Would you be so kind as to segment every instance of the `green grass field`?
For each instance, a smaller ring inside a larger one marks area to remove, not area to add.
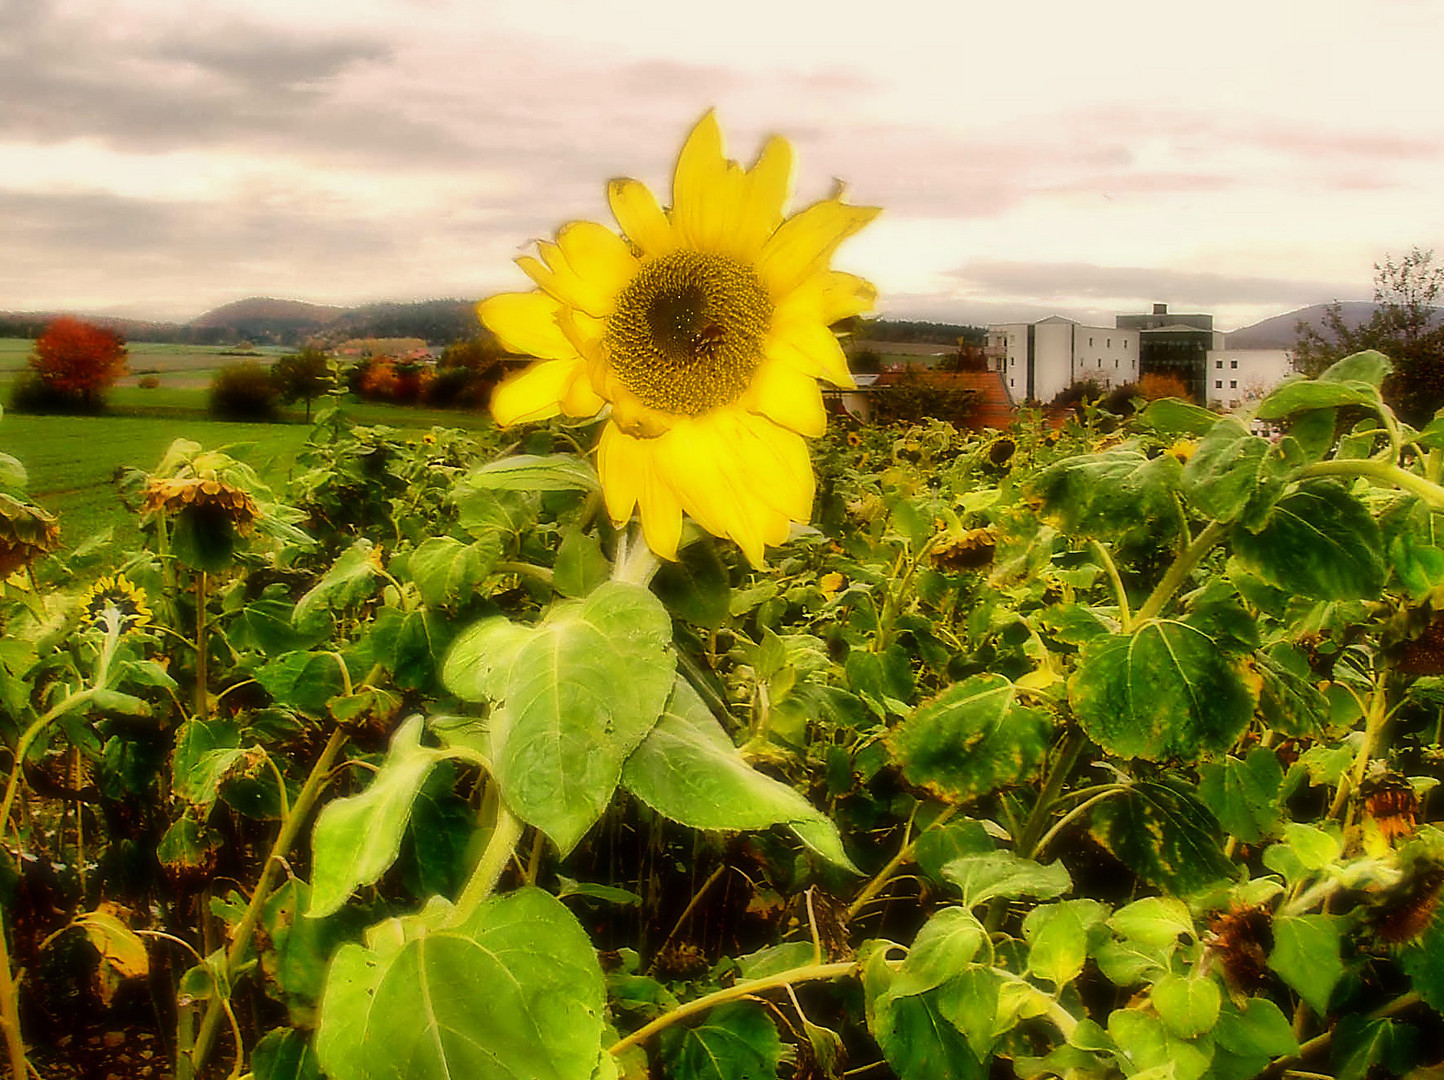
[[[283,487],[309,432],[302,405],[283,410],[280,423],[238,423],[215,420],[206,415],[207,387],[216,368],[247,358],[223,355],[222,349],[147,343],[130,343],[130,367],[154,371],[161,385],[142,389],[133,374],[109,391],[106,416],[34,416],[6,410],[0,424],[0,449],[17,457],[29,471],[28,496],[61,519],[62,545],[71,549],[110,528],[115,553],[137,545],[137,516],[126,510],[119,497],[116,479],[124,468],[154,469],[171,441],[184,436],[212,449],[235,445],[232,455],[247,461],[276,489]],[[476,430],[491,426],[483,413],[415,408],[353,401],[345,407],[356,423],[425,430],[435,426]],[[26,366],[32,341],[0,337],[0,401],[8,401],[10,378]],[[269,348],[270,359],[286,350]]]

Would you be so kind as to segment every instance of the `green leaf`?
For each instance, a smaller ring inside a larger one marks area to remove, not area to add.
[[[1182,895],[1235,876],[1235,868],[1223,855],[1218,827],[1209,811],[1178,782],[1135,782],[1119,795],[1095,806],[1090,827],[1095,838],[1146,882]]]
[[[554,586],[561,595],[571,597],[585,596],[609,577],[612,566],[604,555],[596,536],[570,528],[564,535],[558,547],[554,567]]]
[[[311,892],[309,885],[300,879],[290,878],[266,900],[261,914],[265,935],[259,939],[258,952],[261,969],[266,979],[268,993],[287,1007],[292,1023],[308,1028],[314,1025],[314,1010],[319,1002],[331,956],[348,936],[347,929],[339,919],[317,919],[304,914]]]
[[[1282,419],[1294,413],[1309,410],[1334,408],[1351,405],[1377,408],[1380,403],[1378,388],[1362,381],[1313,380],[1303,376],[1297,376],[1284,381],[1261,402],[1256,413],[1259,419],[1270,420]]]
[[[1256,655],[1254,667],[1261,679],[1259,710],[1274,731],[1287,736],[1311,736],[1317,733],[1322,721],[1329,713],[1328,701],[1318,689],[1306,658],[1295,648],[1287,643],[1278,643],[1265,654]]]
[[[1241,1056],[1261,1056],[1268,1058],[1296,1054],[1299,1046],[1289,1020],[1274,1002],[1263,998],[1250,998],[1244,1011],[1240,1014],[1230,1006],[1221,1011],[1214,1035],[1219,1046]]]
[[[943,1014],[944,987],[919,995],[897,997],[886,993],[875,999],[869,1012],[870,1028],[888,1063],[901,1080],[983,1080],[988,1072],[960,1028]]]
[[[338,656],[330,653],[297,651],[283,654],[268,661],[255,671],[256,680],[278,705],[285,705],[314,716],[325,716],[327,703],[345,688]]]
[[[1263,527],[1256,533],[1237,531],[1233,537],[1235,555],[1267,582],[1294,594],[1322,600],[1374,599],[1383,587],[1386,573],[1379,529],[1368,509],[1342,487],[1329,483],[1312,483],[1279,500]]]
[[[218,719],[214,720],[191,720],[182,725],[176,737],[176,747],[172,762],[172,791],[186,801],[200,806],[209,807],[219,796],[220,785],[230,776],[246,767],[253,751],[241,748],[239,726],[233,721]]]
[[[1363,383],[1379,389],[1384,380],[1394,369],[1392,362],[1383,354],[1374,350],[1366,350],[1345,357],[1335,362],[1317,377],[1319,382]]]
[[[936,988],[964,971],[972,961],[987,935],[982,925],[967,907],[948,907],[936,912],[919,931],[901,967],[891,984],[889,993],[896,997],[920,994]]]
[[[674,679],[671,697],[653,729],[626,761],[620,778],[624,787],[660,815],[697,829],[733,831],[760,829],[783,823],[800,832],[809,825],[816,830],[809,845],[817,849],[820,838],[831,861],[848,868],[853,867],[842,850],[836,827],[796,790],[761,773],[747,763],[688,682],[679,676]]]
[[[1088,899],[1076,899],[1036,907],[1024,918],[1023,935],[1029,946],[1027,969],[1040,977],[1050,980],[1058,990],[1080,974],[1087,957],[1089,930],[1102,923],[1106,916],[1106,909],[1096,901]]]
[[[487,490],[555,491],[579,490],[584,491],[600,491],[600,485],[595,472],[583,459],[571,454],[550,455],[518,455],[500,459],[475,468],[464,479],[468,488]]]
[[[610,802],[624,763],[657,723],[672,688],[675,659],[669,649],[672,622],[660,602],[641,586],[612,581],[601,586],[580,602],[558,604],[515,652],[491,721],[494,777],[508,806],[521,818],[543,830],[566,856]]]
[[[420,924],[403,943],[373,950],[344,946],[329,971],[316,1046],[324,1070],[334,1080],[369,1080],[384,1077],[431,1080],[465,1077],[477,1080],[590,1080],[602,1056],[604,979],[587,935],[561,903],[540,890],[529,887],[486,901],[464,925],[445,929]]]
[[[1320,1016],[1326,1016],[1332,991],[1344,974],[1344,967],[1340,957],[1341,935],[1337,917],[1326,915],[1302,915],[1298,916],[1279,916],[1273,921],[1274,946],[1268,957],[1268,965]]]
[[[1284,773],[1273,750],[1256,746],[1243,761],[1230,756],[1220,764],[1206,764],[1200,767],[1199,796],[1228,833],[1249,844],[1258,844],[1263,838],[1276,836],[1282,825],[1280,802]]]
[[[1033,478],[1026,492],[1030,497],[1041,501],[1043,518],[1066,533],[1087,536],[1113,536],[1141,526],[1154,527],[1158,522],[1174,520],[1173,493],[1178,488],[1181,466],[1170,454],[1151,459],[1136,451],[1117,449],[1101,453],[1069,457],[1044,469]]]
[[[909,782],[922,787],[946,802],[961,802],[1031,778],[1045,756],[1052,729],[1051,716],[1043,710],[1018,706],[1014,685],[1002,675],[978,675],[950,687],[926,703],[889,734],[889,745]]]
[[[270,1031],[256,1044],[251,1057],[252,1080],[323,1080],[317,1056],[310,1043],[307,1033],[291,1028],[277,1028]]]
[[[746,1002],[731,1002],[709,1011],[699,1023],[690,1027],[674,1026],[665,1030],[661,1042],[662,1057],[671,1080],[775,1080],[782,1053],[782,1042],[770,1017],[760,1006]]]
[[[943,876],[961,891],[965,906],[972,908],[994,897],[1016,898],[1026,896],[1042,899],[1053,899],[1072,889],[1072,881],[1062,863],[1056,861],[1045,866],[1004,851],[957,858],[942,867]]]
[[[1111,753],[1157,761],[1174,756],[1192,760],[1203,752],[1229,748],[1253,716],[1254,700],[1236,661],[1224,654],[1214,640],[1198,628],[1179,621],[1153,620],[1130,633],[1097,638],[1085,645],[1069,685],[1069,699],[1086,733]]]
[[[10,454],[0,452],[0,487],[14,494],[22,493],[28,482],[28,475],[22,463]]]
[[[742,979],[748,980],[762,978],[795,968],[809,965],[814,962],[815,950],[811,941],[794,941],[764,948],[737,958],[738,973]]]
[[[155,854],[159,862],[178,877],[188,878],[196,874],[206,874],[215,868],[224,839],[219,832],[208,828],[188,814],[178,819],[169,826],[157,846]]]
[[[960,857],[993,851],[997,845],[979,820],[968,818],[956,818],[941,825],[926,828],[917,838],[914,848],[914,857],[920,869],[929,877],[941,883],[944,864]]]
[[[1152,1069],[1171,1067],[1171,1075],[1178,1080],[1200,1080],[1207,1070],[1212,1056],[1212,1045],[1190,1042],[1171,1034],[1161,1021],[1139,1010],[1120,1008],[1113,1011],[1108,1017],[1107,1032],[1116,1045],[1125,1072],[1132,1074]]]
[[[1413,942],[1401,949],[1399,957],[1400,966],[1413,979],[1413,988],[1428,1005],[1438,1013],[1444,1014],[1444,911],[1436,909],[1434,915],[1422,934]]]
[[[1183,491],[1196,509],[1217,521],[1227,523],[1241,518],[1251,527],[1259,523],[1284,489],[1286,473],[1281,457],[1269,441],[1251,434],[1241,421],[1233,417],[1226,417],[1217,423],[1201,442],[1183,469],[1181,478]]]
[[[380,553],[370,540],[362,538],[357,540],[340,556],[317,584],[298,600],[292,615],[293,625],[302,629],[313,626],[327,609],[347,607],[371,596],[378,573]]]
[[[653,579],[652,588],[668,609],[681,618],[707,629],[717,629],[727,621],[732,595],[727,570],[718,553],[715,542],[709,537],[705,537],[680,549],[676,561],[664,561]]]
[[[313,877],[309,917],[319,918],[338,910],[356,888],[376,881],[397,858],[413,804],[429,771],[441,757],[440,752],[420,746],[422,717],[412,716],[397,729],[385,760],[363,794],[333,800],[325,805],[318,816],[312,833]]]
[[[1177,943],[1181,936],[1194,936],[1196,931],[1187,907],[1181,900],[1165,897],[1146,897],[1117,910],[1107,921],[1114,930],[1128,939],[1153,948],[1160,948]]]
[[[429,537],[409,557],[409,572],[424,602],[432,606],[445,606],[459,599],[464,600],[485,580],[501,553],[500,542],[492,535],[468,545],[448,536]]]
[[[1300,866],[1309,871],[1322,871],[1334,865],[1343,853],[1342,841],[1335,835],[1323,829],[1304,823],[1289,822],[1284,827],[1284,836],[1289,848],[1297,858]]]
[[[505,695],[508,676],[518,653],[535,636],[532,628],[515,624],[501,616],[493,616],[476,622],[456,636],[446,654],[441,673],[442,681],[446,688],[464,700],[475,702],[496,701]]]
[[[1209,432],[1219,421],[1218,415],[1209,410],[1177,398],[1162,398],[1149,403],[1138,417],[1140,422],[1165,435],[1185,435],[1202,436]]]
[[[1341,1018],[1336,1029],[1331,1058],[1336,1080],[1363,1080],[1372,1075],[1398,1076],[1407,1073],[1416,1062],[1418,1035],[1417,1029],[1386,1018],[1370,1019],[1356,1013]]]
[[[1182,1038],[1191,1038],[1212,1030],[1219,1017],[1222,996],[1217,983],[1206,977],[1192,978],[1169,973],[1153,984],[1150,994],[1154,1007],[1170,1032]]]

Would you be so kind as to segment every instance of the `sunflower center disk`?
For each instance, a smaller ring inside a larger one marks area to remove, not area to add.
[[[724,256],[691,251],[678,251],[647,262],[618,296],[613,314],[607,320],[605,340],[610,363],[622,383],[649,407],[669,413],[694,416],[736,400],[747,388],[762,358],[762,345],[774,306],[757,276],[749,268]]]

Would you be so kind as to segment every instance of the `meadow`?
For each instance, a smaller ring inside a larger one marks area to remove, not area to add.
[[[109,391],[107,413],[99,416],[25,415],[7,409],[0,423],[0,449],[23,459],[29,475],[28,493],[34,502],[61,518],[62,545],[69,550],[110,534],[114,551],[137,545],[137,516],[121,500],[118,483],[126,469],[152,470],[170,444],[179,436],[195,440],[208,449],[223,449],[252,465],[267,483],[282,487],[290,477],[297,453],[309,435],[302,405],[282,409],[277,423],[243,423],[217,420],[207,415],[207,388],[214,373],[229,364],[253,359],[268,364],[287,350],[262,346],[259,357],[237,355],[227,348],[138,342],[128,344],[131,372]],[[420,430],[438,426],[477,430],[491,426],[485,415],[351,400],[345,407],[354,423]],[[0,402],[8,401],[11,377],[25,368],[32,344],[28,339],[0,338]],[[143,387],[136,384],[147,374],[159,379],[159,386]]]

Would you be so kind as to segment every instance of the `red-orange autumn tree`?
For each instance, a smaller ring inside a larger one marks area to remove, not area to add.
[[[35,344],[30,366],[48,390],[57,397],[68,399],[88,408],[98,405],[107,389],[127,370],[127,353],[123,337],[114,331],[92,325],[68,316],[62,316],[50,323]]]

